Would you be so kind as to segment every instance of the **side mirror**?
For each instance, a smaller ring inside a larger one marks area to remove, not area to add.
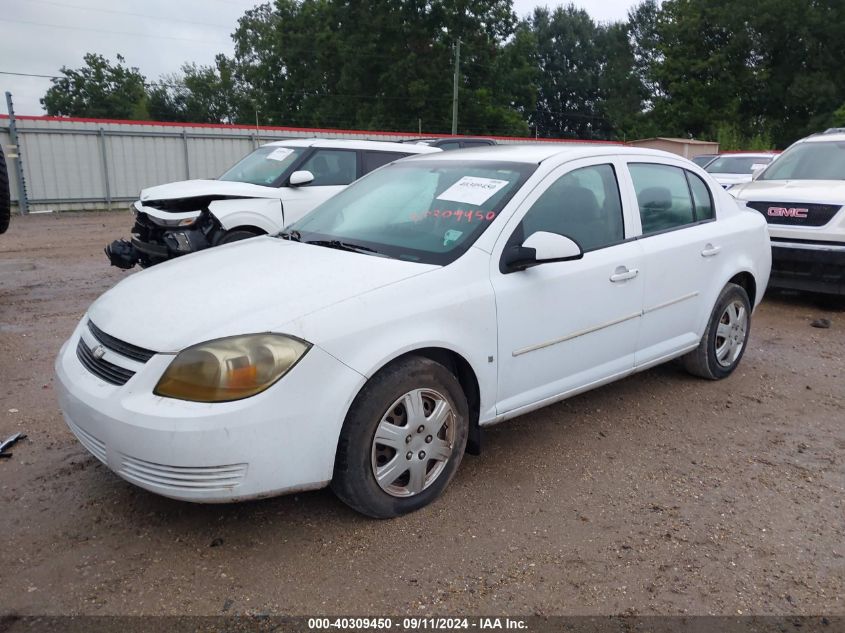
[[[300,186],[305,185],[310,183],[315,179],[314,175],[311,171],[305,170],[300,171],[296,171],[292,173],[289,180],[290,186]]]
[[[502,263],[502,272],[511,272],[520,271],[540,264],[576,260],[583,257],[583,253],[579,245],[570,238],[557,234],[541,231],[534,233],[525,240],[522,245],[510,247],[504,253]]]

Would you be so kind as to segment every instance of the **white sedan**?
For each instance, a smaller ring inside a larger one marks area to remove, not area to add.
[[[466,450],[478,449],[481,429],[680,356],[696,376],[723,379],[735,369],[746,349],[753,309],[760,301],[770,273],[771,250],[764,218],[733,200],[701,169],[671,154],[642,149],[548,144],[464,150],[405,159],[371,173],[280,234],[233,244],[158,266],[123,280],[91,305],[56,360],[60,404],[70,428],[91,453],[126,480],[167,497],[203,502],[225,502],[330,486],[345,503],[372,517],[392,517],[420,508],[439,496],[452,478]]]

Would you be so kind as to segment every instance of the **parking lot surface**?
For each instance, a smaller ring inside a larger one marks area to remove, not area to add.
[[[353,513],[327,490],[237,505],[201,506],[163,499],[122,481],[87,453],[63,424],[53,390],[53,359],[90,302],[129,273],[108,267],[102,246],[126,234],[132,222],[128,212],[18,216],[0,242],[0,439],[20,430],[28,435],[0,465],[0,614],[496,614],[845,614],[845,311],[800,294],[768,296],[753,318],[750,346],[737,372],[722,383],[696,380],[674,365],[660,367],[487,430],[481,457],[467,456],[443,498],[415,514],[389,521],[374,521]],[[829,319],[829,329],[810,327],[816,319]]]

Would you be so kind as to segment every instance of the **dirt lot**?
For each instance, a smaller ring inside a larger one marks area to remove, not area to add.
[[[740,369],[722,384],[695,380],[673,366],[658,368],[487,431],[483,456],[466,458],[452,486],[438,503],[409,517],[378,523],[355,514],[325,491],[232,506],[199,506],[162,499],[122,481],[88,454],[65,427],[55,401],[52,364],[60,346],[91,301],[127,274],[108,267],[101,248],[109,241],[126,234],[131,220],[126,212],[16,218],[0,243],[0,437],[23,430],[30,438],[14,447],[14,458],[0,461],[0,614],[218,614],[222,613],[353,614],[738,614],[845,614],[845,312],[821,308],[811,297],[768,297],[754,319],[751,343]],[[820,316],[833,321],[829,330],[809,327]]]

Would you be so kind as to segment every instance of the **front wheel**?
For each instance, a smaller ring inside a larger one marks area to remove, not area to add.
[[[250,229],[231,229],[233,230],[226,231],[220,234],[215,241],[214,245],[221,245],[255,237],[261,234],[259,231]]]
[[[442,365],[424,357],[411,357],[392,364],[373,377],[357,396],[346,418],[338,444],[332,488],[340,499],[359,512],[375,518],[391,518],[422,508],[438,497],[449,483],[459,465],[466,447],[469,417],[467,400],[456,377]]]
[[[738,365],[744,353],[750,332],[751,307],[747,292],[740,286],[729,282],[722,291],[716,303],[707,326],[697,349],[682,357],[686,368],[693,375],[712,380],[716,380],[724,378],[731,374]]]

